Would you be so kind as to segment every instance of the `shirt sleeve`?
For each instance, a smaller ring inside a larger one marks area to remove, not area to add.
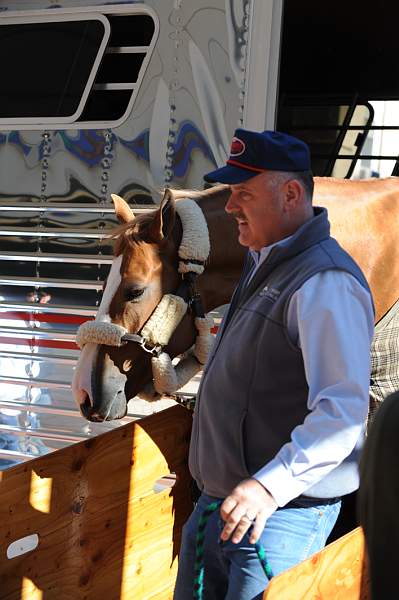
[[[301,348],[306,378],[309,387],[308,402],[309,413],[302,424],[292,431],[290,442],[286,443],[271,461],[253,475],[273,496],[280,507],[303,493],[336,467],[351,453],[363,432],[369,404],[370,360],[370,347],[374,331],[374,312],[370,293],[350,274],[340,270],[329,270],[313,276],[292,296],[287,313],[288,334],[293,343]]]

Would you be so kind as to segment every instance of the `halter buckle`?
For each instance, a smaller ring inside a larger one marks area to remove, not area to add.
[[[156,357],[158,357],[162,350],[162,346],[158,345],[150,346],[152,345],[146,345],[150,343],[144,337],[140,343],[141,348],[146,352],[151,354]]]

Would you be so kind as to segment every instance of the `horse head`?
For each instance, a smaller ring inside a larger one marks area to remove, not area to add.
[[[72,386],[75,399],[84,417],[95,422],[122,418],[126,413],[128,400],[141,393],[147,399],[157,399],[163,391],[170,392],[171,383],[164,380],[171,377],[171,359],[186,352],[195,343],[195,356],[188,366],[181,364],[191,377],[206,360],[210,323],[193,309],[195,272],[201,273],[209,251],[209,240],[198,239],[198,231],[194,231],[194,240],[185,238],[184,213],[183,209],[188,201],[206,231],[201,233],[202,238],[208,236],[207,224],[202,212],[194,200],[184,200],[186,193],[167,190],[158,209],[135,217],[129,205],[120,197],[113,195],[116,214],[120,224],[113,236],[115,240],[115,255],[103,294],[102,300],[95,320],[84,324],[78,331],[77,340],[82,349],[75,371]],[[163,379],[165,389],[159,390],[159,379]],[[224,192],[221,205],[222,213],[226,197]],[[205,309],[212,309],[207,301]],[[231,294],[231,284],[226,293]],[[202,194],[193,192],[192,197]],[[193,228],[189,221],[188,230]]]
[[[172,194],[167,190],[158,210],[135,216],[127,203],[120,197],[113,195],[116,214],[121,225],[115,232],[115,254],[96,319],[97,324],[112,323],[133,334],[140,331],[164,295],[177,289],[179,283],[178,262],[179,225],[175,218],[175,202]],[[128,400],[136,395],[152,378],[151,355],[136,343],[128,341],[119,346],[89,342],[84,345],[75,371],[72,388],[82,414],[89,420],[100,421],[121,418],[126,414]],[[194,329],[187,319],[182,319],[178,334],[168,350],[175,355],[193,343]]]

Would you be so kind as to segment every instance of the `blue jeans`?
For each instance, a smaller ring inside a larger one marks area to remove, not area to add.
[[[211,515],[207,524],[204,543],[204,600],[260,600],[268,582],[256,553],[255,546],[249,543],[247,534],[238,545],[229,541],[220,543],[220,534],[224,525],[218,510]],[[268,520],[259,541],[265,549],[267,559],[275,575],[297,564],[324,547],[327,539],[337,519],[340,509],[340,500],[334,503],[308,507],[297,506],[294,500],[283,508],[278,509]],[[184,526],[183,530],[178,572],[174,595],[174,600],[191,600],[193,596],[193,588],[197,525],[200,517],[206,506],[218,499],[202,494],[192,514]]]

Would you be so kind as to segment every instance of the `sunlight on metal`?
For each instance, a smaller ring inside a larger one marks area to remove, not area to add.
[[[52,486],[52,478],[41,477],[32,470],[31,476],[30,495],[29,501],[33,508],[43,513],[50,514]]]
[[[7,549],[7,558],[11,560],[16,557],[18,557],[29,552],[31,552],[37,548],[39,543],[39,538],[38,534],[33,534],[17,539],[10,544]]]
[[[22,583],[21,596],[21,600],[41,600],[44,598],[43,591],[38,588],[29,578],[23,577]]]

